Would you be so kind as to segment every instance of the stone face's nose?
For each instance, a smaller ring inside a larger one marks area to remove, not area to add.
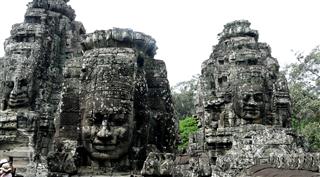
[[[98,130],[97,137],[100,139],[106,139],[110,138],[112,134],[109,128],[108,127],[108,122],[107,120],[103,120],[102,123],[102,124],[99,131]]]
[[[255,101],[253,96],[251,95],[247,103],[248,105],[252,106],[256,106],[257,104],[257,102]]]
[[[13,88],[11,92],[12,97],[13,96],[16,96],[23,93],[26,93],[27,91],[28,82],[27,79],[16,78],[13,83],[14,83]]]

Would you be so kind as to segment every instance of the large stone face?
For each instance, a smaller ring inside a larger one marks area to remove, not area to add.
[[[81,127],[82,139],[84,147],[90,154],[90,157],[96,160],[107,160],[118,159],[122,156],[127,153],[132,142],[134,128],[136,127],[134,119],[134,99],[136,68],[135,61],[136,57],[134,51],[129,49],[125,50],[116,48],[105,48],[101,49],[93,50],[85,54],[83,66],[83,75],[81,81],[81,93],[82,97],[80,102],[81,110]]]
[[[139,172],[149,151],[174,152],[177,129],[164,61],[153,59],[157,49],[156,42],[151,36],[128,29],[115,28],[108,30],[101,30],[86,35],[82,23],[74,21],[76,12],[67,4],[68,0],[34,0],[29,3],[24,22],[13,26],[10,37],[5,41],[5,56],[0,59],[0,151],[0,157],[13,159],[13,164],[17,169],[16,173],[25,176],[60,176],[73,174],[86,175],[109,175],[120,174],[124,175]]]

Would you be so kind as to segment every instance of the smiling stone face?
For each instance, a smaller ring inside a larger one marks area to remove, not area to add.
[[[135,58],[134,51],[130,49],[104,48],[106,49],[95,49],[86,53],[82,70],[81,91],[82,98],[80,102],[81,108],[81,121],[82,143],[84,148],[87,152],[92,160],[96,161],[115,160],[120,159],[127,154],[131,145],[132,138],[135,127],[134,118],[134,105],[133,101],[134,93],[135,64],[134,60]],[[96,53],[99,55],[92,55]]]
[[[249,123],[262,123],[263,118],[265,113],[265,101],[264,90],[262,86],[257,84],[252,85],[248,85],[244,84],[244,85],[238,87],[236,95],[234,105],[235,103],[235,112],[238,116],[239,118],[243,119]]]
[[[128,152],[131,142],[133,131],[134,126],[133,121],[133,114],[132,109],[128,108],[125,110],[114,111],[112,110],[107,110],[96,112],[92,112],[91,109],[86,109],[84,115],[82,119],[82,135],[83,143],[84,147],[93,159],[98,160],[102,160],[119,159]],[[89,99],[88,101],[94,101]]]
[[[8,106],[11,108],[15,108],[28,106],[30,101],[30,98],[32,94],[31,89],[32,91],[32,78],[30,78],[32,74],[27,72],[23,72],[24,69],[19,69],[22,68],[19,64],[18,68],[16,68],[15,73],[13,73],[11,77],[6,80],[6,85],[10,91],[9,96],[8,102]]]
[[[2,110],[10,109],[29,108],[34,107],[34,103],[35,95],[40,92],[36,87],[41,82],[41,80],[39,75],[43,76],[47,74],[43,71],[46,69],[46,66],[41,66],[42,61],[50,59],[44,58],[42,49],[44,44],[41,42],[41,38],[44,32],[44,26],[37,24],[32,24],[20,23],[13,25],[11,32],[11,36],[6,40],[5,45],[5,51],[6,55],[3,61],[3,68],[2,75],[0,79],[2,83],[1,88]],[[40,75],[40,68],[44,68]]]
[[[33,96],[34,84],[33,82],[36,69],[36,61],[37,57],[33,55],[34,52],[30,52],[26,46],[22,46],[26,48],[20,48],[17,44],[14,49],[9,53],[10,55],[6,58],[4,72],[5,73],[2,82],[2,110],[10,108],[14,108],[29,107],[31,100]],[[36,49],[33,50],[36,51]]]

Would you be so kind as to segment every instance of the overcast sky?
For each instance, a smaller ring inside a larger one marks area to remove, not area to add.
[[[278,59],[280,65],[287,64],[295,60],[292,50],[309,52],[311,49],[320,44],[320,0],[293,0],[289,1],[271,0],[176,0],[71,0],[69,4],[75,9],[77,16],[76,20],[83,22],[87,32],[92,32],[99,29],[109,29],[113,27],[129,28],[146,33],[156,39],[158,48],[156,59],[161,59],[165,61],[168,69],[168,75],[171,85],[173,85],[178,82],[190,79],[192,75],[200,73],[201,67],[201,63],[209,57],[213,45],[217,44],[217,34],[221,32],[224,24],[234,20],[243,19],[250,20],[252,28],[258,30],[260,35],[260,42],[267,42],[271,47],[273,56]],[[11,24],[22,22],[28,0],[2,0],[0,6],[0,38],[1,44],[10,34]],[[1,45],[0,56],[4,56],[3,46]]]

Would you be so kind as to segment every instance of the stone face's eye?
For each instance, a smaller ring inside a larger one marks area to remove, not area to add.
[[[257,102],[262,102],[263,100],[263,94],[262,93],[258,93],[254,95],[254,100]]]
[[[114,123],[114,125],[118,126],[122,126],[121,125],[125,124],[126,120],[125,122],[124,115],[122,114],[118,115],[117,115],[113,121]]]
[[[87,114],[85,120],[86,118],[86,123],[91,126],[96,125],[101,125],[102,123],[102,118],[103,118],[102,114],[98,113],[93,113],[91,112]]]
[[[94,121],[94,118],[87,118],[86,121],[88,125],[92,126]]]
[[[86,71],[87,73],[87,68],[83,67],[82,69],[81,67],[81,72],[85,73]]]
[[[86,123],[90,126],[92,126],[94,122],[94,118],[93,118],[92,114],[86,114],[85,119],[84,117],[85,123]]]
[[[248,102],[250,99],[251,95],[249,94],[245,94],[243,98],[243,101]]]
[[[21,79],[20,81],[20,85],[21,87],[29,85],[28,84],[28,83],[27,79]]]
[[[123,123],[117,120],[114,120],[111,124],[114,126],[121,126],[122,124]]]
[[[15,87],[14,86],[14,82],[12,81],[7,81],[6,83],[6,87],[11,88]]]
[[[124,112],[118,115],[119,122],[120,120],[123,124],[129,121],[130,117],[130,113]]]
[[[96,124],[102,124],[103,116],[101,113],[95,113],[93,117],[93,123]]]

